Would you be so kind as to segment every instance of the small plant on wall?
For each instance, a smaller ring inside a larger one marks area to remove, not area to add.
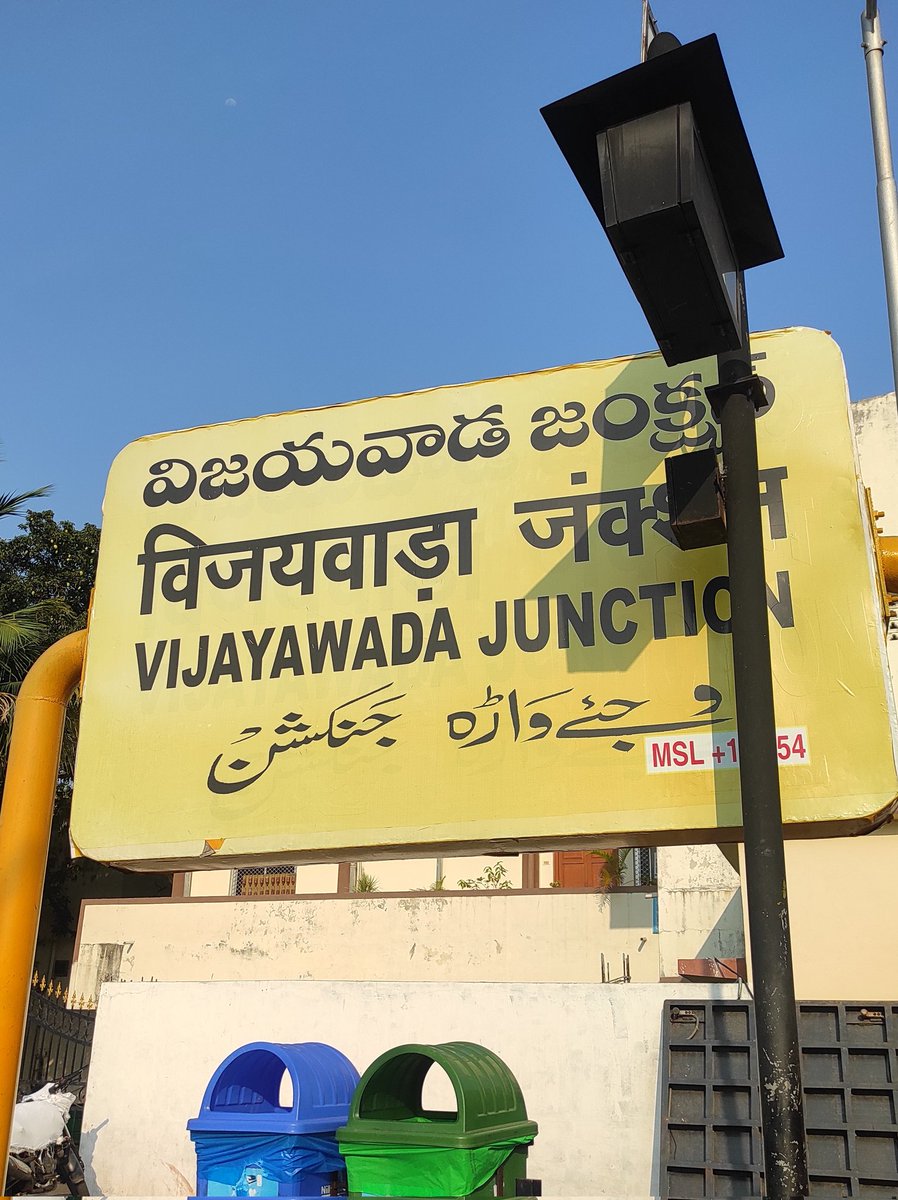
[[[379,891],[379,882],[377,878],[362,869],[358,871],[355,882],[354,891],[369,893]]]
[[[597,850],[592,852],[602,863],[599,887],[606,889],[621,887],[627,860],[630,853],[629,849],[617,849],[615,850]]]
[[[487,865],[478,877],[458,880],[458,888],[466,890],[504,890],[512,888],[512,882],[509,877],[504,863],[500,862],[493,865]]]

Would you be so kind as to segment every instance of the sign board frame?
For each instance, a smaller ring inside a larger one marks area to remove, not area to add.
[[[657,353],[142,438],[125,448],[111,469],[88,646],[72,823],[72,842],[87,856],[146,870],[565,848],[739,840],[740,815],[725,546],[681,552],[667,524],[664,457],[717,445],[719,435],[703,390],[716,381],[713,359],[668,369]],[[769,397],[757,427],[786,836],[822,836],[868,829],[898,797],[896,722],[840,353],[828,334],[800,329],[755,336],[751,348]]]

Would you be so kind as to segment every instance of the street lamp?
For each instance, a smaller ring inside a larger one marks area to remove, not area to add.
[[[744,301],[736,283],[739,267],[696,124],[691,103],[673,105],[598,133],[597,147],[606,233],[650,325],[668,366],[718,352],[740,348]]]
[[[646,62],[546,106],[541,112],[607,235],[669,365],[742,348],[745,328],[744,300],[738,285],[738,272],[784,256],[722,58],[716,35],[650,57]]]
[[[725,472],[721,480],[713,452],[680,455],[666,459],[672,527],[683,549],[726,541],[732,609],[732,637],[747,894],[755,995],[766,1191],[769,1200],[791,1200],[808,1192],[797,1023],[788,915],[762,535],[755,419],[765,400],[761,381],[752,373],[743,274],[746,269],[780,258],[783,253],[715,35],[681,46],[669,33],[653,39],[646,62],[546,106],[542,114],[609,238],[668,365],[715,355],[719,382],[706,390],[720,424]]]

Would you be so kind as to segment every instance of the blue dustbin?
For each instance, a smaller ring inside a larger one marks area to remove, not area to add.
[[[204,1094],[199,1115],[186,1123],[197,1154],[197,1196],[283,1196],[307,1198],[346,1194],[345,1166],[333,1132],[348,1120],[349,1105],[360,1076],[350,1061],[331,1045],[313,1042],[294,1044],[255,1042],[235,1050],[215,1071]],[[285,1071],[292,1083],[293,1104],[285,1108],[278,1101]]]

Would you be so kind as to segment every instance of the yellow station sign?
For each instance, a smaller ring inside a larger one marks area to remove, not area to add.
[[[703,390],[716,380],[713,360],[671,369],[653,354],[146,437],[125,447],[110,472],[87,660],[72,822],[73,841],[86,856],[138,867],[304,860],[598,842],[679,842],[736,836],[741,819],[725,546],[683,553],[671,539],[664,486],[664,456],[715,445],[719,435]],[[790,832],[853,831],[897,797],[894,721],[840,352],[828,336],[808,329],[755,336],[752,348],[772,405],[757,421],[784,814]]]

